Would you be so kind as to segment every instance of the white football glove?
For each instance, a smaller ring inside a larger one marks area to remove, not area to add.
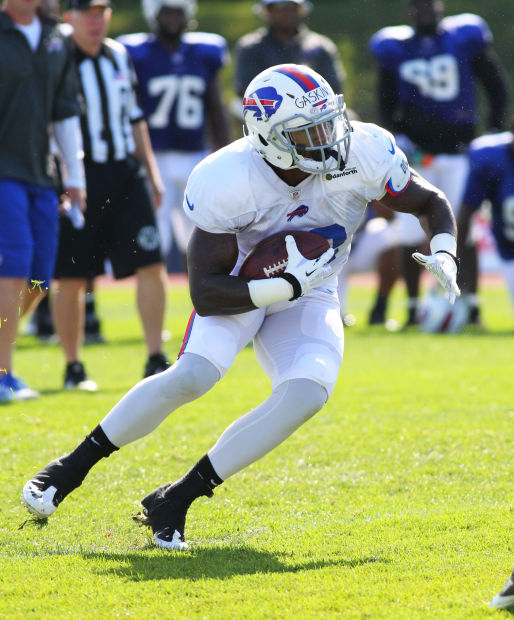
[[[334,255],[334,249],[330,248],[318,258],[310,260],[304,257],[299,251],[292,235],[287,235],[285,238],[288,261],[286,270],[280,277],[285,279],[293,286],[293,296],[291,300],[298,298],[317,286],[325,279],[333,274],[333,269],[326,265]]]
[[[457,285],[456,278],[458,271],[457,261],[449,254],[445,252],[437,252],[432,255],[424,255],[418,252],[412,254],[413,259],[423,266],[433,275],[444,290],[447,298],[452,306],[457,296],[460,296],[460,290]]]

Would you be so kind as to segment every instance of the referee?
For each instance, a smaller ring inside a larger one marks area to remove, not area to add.
[[[170,365],[162,350],[162,331],[165,307],[165,272],[161,257],[160,244],[153,208],[160,205],[162,198],[162,184],[149,139],[147,126],[137,100],[137,84],[128,54],[122,45],[106,37],[111,17],[110,0],[70,0],[64,18],[73,28],[68,40],[75,56],[80,88],[84,104],[81,119],[88,198],[84,228],[74,228],[69,218],[62,218],[59,249],[55,274],[57,285],[52,297],[52,307],[56,329],[66,358],[64,387],[93,391],[97,389],[96,383],[87,376],[79,355],[84,323],[84,307],[83,298],[87,279],[103,273],[105,260],[109,258],[116,280],[136,274],[137,288],[137,304],[148,351],[148,358],[144,372],[145,377],[165,370]],[[141,162],[146,170],[153,197],[153,207]]]

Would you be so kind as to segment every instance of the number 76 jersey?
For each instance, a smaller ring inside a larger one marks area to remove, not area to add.
[[[153,34],[140,33],[122,36],[118,39],[127,49],[134,65],[140,87],[141,103],[148,125],[153,148],[157,151],[201,151],[207,148],[206,135],[207,93],[210,85],[219,70],[228,60],[228,53],[225,39],[216,34],[192,32],[183,34],[178,48],[171,52],[161,45]]]
[[[437,34],[433,36],[419,37],[412,27],[404,25],[382,28],[370,39],[370,49],[380,66],[394,75],[399,105],[412,105],[425,115],[434,117],[448,123],[463,123],[474,124],[476,120],[476,107],[473,74],[473,63],[476,58],[493,39],[485,20],[471,13],[445,17],[439,24]]]

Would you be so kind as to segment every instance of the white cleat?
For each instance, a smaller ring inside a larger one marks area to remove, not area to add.
[[[66,390],[70,390],[74,389],[82,391],[95,392],[98,390],[97,384],[87,376],[84,366],[80,360],[67,364],[65,372],[64,387]]]
[[[175,530],[172,537],[170,542],[164,539],[159,538],[157,534],[154,534],[154,542],[157,547],[166,549],[172,551],[186,551],[188,548],[188,544],[183,540],[181,535],[179,531]]]
[[[37,519],[45,519],[54,513],[58,506],[53,501],[55,497],[57,490],[55,486],[49,486],[46,490],[42,491],[30,480],[23,487],[21,498],[23,503],[30,513],[32,513]]]
[[[503,589],[490,601],[489,606],[495,608],[507,608],[514,607],[514,572],[513,572]]]
[[[64,386],[66,390],[75,390],[91,392],[95,392],[98,390],[98,386],[96,382],[92,379],[86,378],[87,379],[77,382],[79,383],[66,382]]]

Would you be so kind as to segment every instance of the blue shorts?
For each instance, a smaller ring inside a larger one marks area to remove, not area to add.
[[[53,274],[57,251],[59,222],[58,215],[58,200],[55,190],[16,180],[0,179],[0,277],[13,278],[22,278],[44,282],[41,286],[45,288],[49,287]]]

